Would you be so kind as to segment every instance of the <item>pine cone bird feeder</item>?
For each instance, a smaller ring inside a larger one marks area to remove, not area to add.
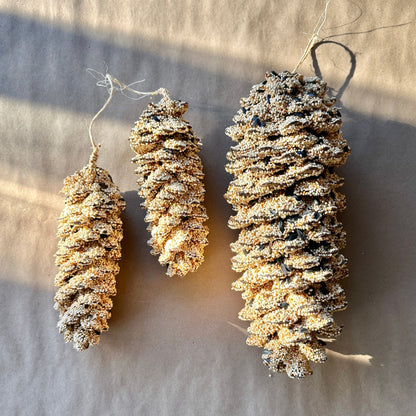
[[[99,343],[101,332],[108,330],[108,321],[112,304],[111,297],[116,294],[116,276],[119,271],[118,262],[121,256],[122,224],[120,215],[125,206],[125,202],[107,171],[95,165],[96,154],[86,167],[65,179],[62,192],[66,195],[64,208],[59,219],[58,234],[59,240],[56,260],[59,270],[54,282],[58,289],[55,298],[55,307],[60,313],[58,327],[66,342],[73,342],[75,349],[81,351]]]
[[[167,272],[169,276],[177,275],[181,277],[196,270],[204,260],[204,248],[207,244],[208,227],[203,223],[208,219],[203,203],[204,191],[202,165],[198,154],[201,146],[200,139],[194,134],[191,125],[182,117],[188,108],[188,103],[177,100],[172,100],[164,89],[164,96],[157,104],[150,103],[136,123],[130,138],[131,149],[137,154],[132,160],[137,166],[137,182],[139,186],[139,194],[144,200],[141,206],[147,210],[145,221],[149,223],[148,230],[152,234],[148,243],[152,248],[151,254],[159,256],[159,262],[163,265],[167,265]]]
[[[272,371],[286,371],[290,378],[302,378],[312,373],[309,361],[321,363],[326,360],[323,338],[336,337],[342,329],[334,322],[332,313],[346,308],[345,293],[338,282],[348,274],[345,256],[339,253],[345,244],[345,233],[335,215],[345,208],[345,197],[336,190],[343,184],[343,179],[334,172],[334,168],[344,164],[351,150],[341,135],[341,113],[334,105],[335,100],[327,95],[325,82],[316,77],[309,78],[285,71],[279,74],[273,71],[266,74],[266,80],[252,87],[249,97],[240,99],[242,107],[233,119],[236,124],[226,129],[226,134],[239,144],[229,150],[226,170],[234,176],[225,197],[237,213],[229,219],[230,229],[241,229],[238,240],[230,246],[235,254],[232,260],[233,271],[244,273],[231,287],[241,293],[246,305],[239,313],[240,319],[251,321],[247,344],[264,348],[262,360]]]

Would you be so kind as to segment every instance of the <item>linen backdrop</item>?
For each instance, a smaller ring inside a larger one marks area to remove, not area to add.
[[[344,134],[353,151],[341,173],[344,177],[348,209],[340,215],[349,237],[344,254],[349,258],[350,276],[343,284],[350,304],[347,310],[336,315],[336,321],[346,326],[337,341],[328,345],[328,362],[313,366],[314,375],[297,382],[280,373],[269,378],[258,348],[245,346],[245,323],[238,320],[237,313],[244,305],[239,293],[230,291],[230,285],[239,275],[231,271],[229,245],[238,235],[226,226],[232,212],[223,197],[231,177],[223,170],[231,140],[224,133],[239,105],[239,98],[247,95],[252,84],[262,81],[266,70],[292,70],[301,55],[324,6],[324,0],[216,0],[18,1],[0,0],[0,110],[2,131],[0,139],[0,414],[5,415],[292,415],[342,416],[347,415],[410,415],[415,407],[415,234],[416,84],[414,74],[416,64],[415,7],[411,1],[332,0],[320,41],[299,72],[324,77],[342,109]],[[126,83],[146,79],[137,87],[143,91],[165,86],[173,95],[189,102],[190,109],[186,116],[204,144],[201,156],[204,166],[210,233],[205,262],[197,272],[183,279],[168,279],[147,245],[148,234],[138,196],[128,140],[129,132],[149,100],[133,101],[117,94],[95,126],[95,136],[102,145],[99,164],[111,173],[127,201],[122,261],[109,331],[102,335],[100,345],[78,354],[56,330],[57,314],[53,307],[57,218],[63,206],[62,180],[86,164],[91,150],[87,132],[89,122],[108,96],[84,70],[89,67],[105,72],[106,64],[113,75]]]

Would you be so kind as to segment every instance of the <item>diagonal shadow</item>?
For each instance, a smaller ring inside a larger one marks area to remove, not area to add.
[[[93,87],[92,78],[84,72],[87,67],[96,68],[97,63],[105,63],[120,79],[128,81],[133,67],[136,79],[149,78],[148,82],[143,84],[143,89],[154,90],[161,86],[152,84],[153,79],[162,79],[166,82],[163,86],[170,90],[173,95],[186,100],[190,90],[197,84],[205,94],[193,97],[191,107],[215,113],[226,111],[228,109],[208,104],[213,97],[221,90],[221,82],[214,78],[211,71],[184,63],[177,59],[156,55],[143,49],[152,49],[154,42],[139,38],[137,43],[144,46],[139,49],[124,47],[83,34],[72,30],[68,30],[11,14],[0,13],[0,37],[2,41],[0,67],[1,80],[0,87],[0,94],[37,103],[45,104],[54,107],[61,107],[88,114],[95,114],[96,110],[90,103],[102,101],[103,92]],[[124,99],[122,105],[110,107],[103,116],[131,122],[137,112],[136,106]],[[185,73],[184,83],[178,84],[174,75]],[[90,99],[85,100],[85,91],[89,91]],[[228,82],[232,82],[232,77],[224,77]],[[203,60],[205,54],[199,53]]]

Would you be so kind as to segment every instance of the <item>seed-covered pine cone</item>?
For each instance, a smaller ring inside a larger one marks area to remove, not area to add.
[[[130,138],[131,149],[138,155],[132,159],[137,166],[136,172],[138,176],[139,194],[144,200],[142,206],[147,210],[145,221],[149,223],[148,230],[152,234],[148,243],[152,248],[151,254],[159,256],[159,263],[168,266],[167,271],[168,276],[177,275],[181,277],[196,270],[204,260],[204,248],[207,244],[208,227],[203,223],[208,219],[203,203],[204,191],[202,165],[198,154],[201,146],[200,139],[194,134],[191,125],[182,117],[188,108],[188,103],[171,99],[164,89],[164,97],[156,104],[150,103],[136,123]]]
[[[231,229],[241,229],[238,240],[230,246],[235,254],[232,261],[233,270],[244,273],[232,286],[234,290],[241,291],[246,304],[239,314],[240,319],[251,321],[247,344],[264,348],[262,360],[272,371],[286,371],[290,378],[302,378],[312,373],[309,361],[321,363],[326,360],[323,338],[333,338],[342,331],[334,321],[332,313],[346,308],[345,294],[338,281],[348,275],[345,257],[339,252],[345,246],[345,233],[336,217],[337,212],[345,208],[345,197],[336,190],[344,181],[334,171],[334,167],[343,165],[351,151],[340,132],[341,116],[339,109],[334,107],[335,99],[326,94],[326,83],[316,77],[308,78],[296,73],[283,72],[279,74],[272,71],[262,83],[252,87],[249,97],[240,99],[242,107],[233,119],[236,124],[226,129],[226,134],[238,143],[227,155],[229,162],[225,169],[234,176],[225,197],[237,213],[228,220]]]
[[[59,270],[54,282],[58,288],[55,298],[55,308],[61,313],[58,325],[59,331],[64,334],[65,342],[73,342],[75,349],[81,351],[99,343],[101,332],[108,330],[108,320],[111,315],[112,302],[110,297],[116,295],[116,276],[119,271],[118,262],[121,256],[122,224],[120,215],[125,206],[125,201],[121,196],[118,188],[113,182],[110,175],[103,169],[96,166],[93,160],[86,167],[65,179],[62,192],[66,195],[64,208],[59,219],[58,234],[59,240],[56,260]]]

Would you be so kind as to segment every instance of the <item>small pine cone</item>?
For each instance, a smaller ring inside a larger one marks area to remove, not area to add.
[[[132,159],[137,166],[136,172],[138,176],[139,194],[144,200],[142,206],[147,210],[145,221],[149,223],[148,230],[152,234],[148,243],[152,248],[151,254],[159,256],[159,263],[168,266],[167,271],[168,276],[177,275],[181,277],[196,270],[204,260],[204,248],[208,243],[207,239],[208,229],[204,223],[207,219],[206,211],[203,205],[204,195],[202,164],[198,154],[201,146],[200,139],[195,136],[189,123],[182,117],[188,108],[188,103],[170,99],[166,92],[161,100],[156,104],[150,103],[136,123],[130,138],[131,149],[138,155]]]
[[[54,282],[58,288],[55,298],[55,308],[61,313],[58,325],[59,331],[64,334],[65,342],[73,342],[76,350],[81,351],[99,343],[101,332],[108,330],[108,320],[111,315],[112,302],[110,298],[116,294],[116,276],[119,271],[118,262],[121,256],[122,224],[120,215],[125,206],[125,201],[121,196],[118,188],[113,182],[110,175],[104,169],[97,167],[93,162],[65,180],[62,192],[66,195],[64,208],[59,219],[58,232],[59,242],[55,260],[59,270]]]
[[[334,167],[343,165],[351,151],[340,132],[341,120],[339,109],[334,107],[335,99],[326,95],[326,84],[317,77],[305,78],[299,74],[285,71],[279,74],[272,72],[266,74],[266,80],[252,87],[249,97],[240,99],[242,107],[233,119],[236,124],[226,129],[226,134],[238,143],[227,155],[229,162],[225,169],[234,176],[225,197],[237,213],[228,220],[231,229],[241,229],[238,240],[230,246],[235,254],[232,261],[233,270],[244,273],[233,285],[233,290],[241,291],[246,303],[239,315],[240,319],[251,321],[247,343],[264,348],[263,361],[272,371],[286,371],[290,378],[302,378],[312,373],[309,361],[321,363],[326,360],[323,338],[338,336],[341,329],[334,321],[332,313],[346,308],[345,294],[338,281],[348,275],[345,257],[339,251],[345,246],[345,233],[336,217],[337,212],[345,208],[345,197],[335,190],[344,182],[334,171]]]

